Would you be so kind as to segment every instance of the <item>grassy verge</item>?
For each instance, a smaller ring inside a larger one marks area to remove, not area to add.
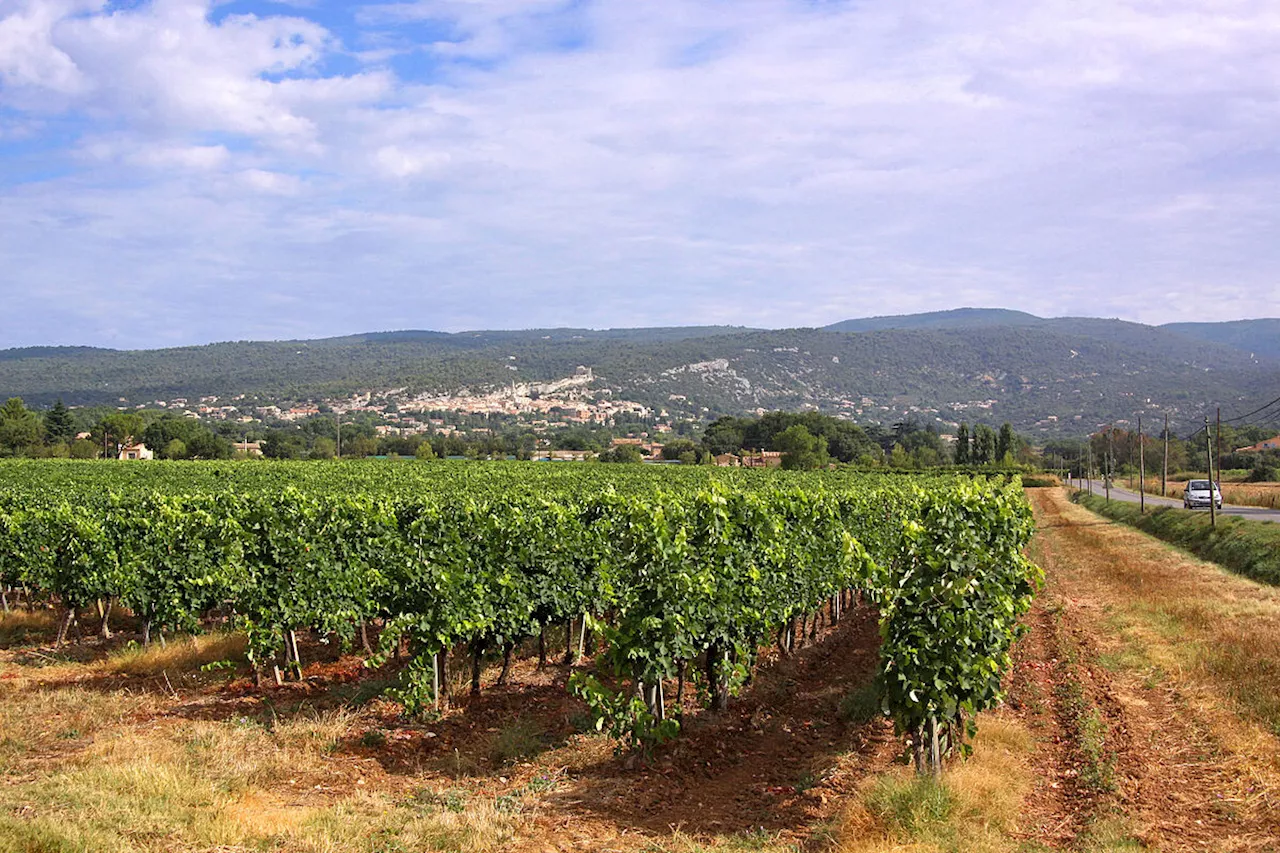
[[[974,745],[974,753],[968,760],[952,762],[941,782],[915,775],[907,768],[869,779],[856,802],[844,814],[836,833],[842,853],[886,853],[890,851],[1017,851],[1025,848],[1017,833],[1021,807],[1035,780],[1028,759],[1035,747],[1033,737],[1019,720],[999,715],[983,715]]]
[[[1220,516],[1216,527],[1211,526],[1208,513],[1162,507],[1142,514],[1136,504],[1119,501],[1108,502],[1103,498],[1080,493],[1075,498],[1080,504],[1101,515],[1125,523],[1239,574],[1267,584],[1280,585],[1280,524],[1253,521],[1230,516]]]

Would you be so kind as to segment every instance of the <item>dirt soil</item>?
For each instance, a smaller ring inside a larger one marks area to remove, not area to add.
[[[1271,851],[1280,849],[1280,801],[1267,783],[1280,752],[1273,737],[1270,755],[1246,755],[1233,751],[1232,728],[1247,726],[1228,711],[1188,698],[1205,693],[1196,671],[1166,672],[1138,663],[1114,665],[1127,651],[1111,615],[1128,607],[1142,609],[1153,587],[1137,577],[1145,563],[1188,559],[1149,538],[1100,518],[1070,503],[1062,489],[1028,490],[1039,527],[1032,556],[1046,570],[1047,586],[1030,616],[1030,635],[1021,643],[1010,691],[1011,699],[1044,735],[1035,759],[1040,772],[1039,790],[1028,804],[1035,818],[1033,837],[1050,846],[1071,846],[1087,841],[1090,828],[1098,819],[1117,819],[1127,826],[1134,843],[1157,850]],[[1088,764],[1087,748],[1071,724],[1071,693],[1067,680],[1079,684],[1077,705],[1095,708],[1101,725],[1101,761],[1111,769],[1110,785],[1086,784],[1081,775]],[[1244,581],[1221,571],[1212,590],[1197,593],[1234,601]],[[1218,572],[1201,564],[1200,571]]]

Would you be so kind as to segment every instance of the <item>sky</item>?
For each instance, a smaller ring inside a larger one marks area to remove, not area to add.
[[[307,338],[378,330],[730,324],[773,328],[822,325],[849,318],[979,306],[1162,323],[1280,316],[1280,5],[1271,0],[481,0],[411,0],[391,3],[0,0],[0,347],[58,344],[140,348],[247,339]]]

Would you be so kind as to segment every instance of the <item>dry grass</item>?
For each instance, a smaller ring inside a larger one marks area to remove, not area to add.
[[[981,717],[972,757],[952,765],[940,783],[918,778],[907,768],[868,780],[858,801],[844,812],[837,831],[837,849],[844,853],[929,853],[960,850],[978,853],[999,853],[1023,849],[1016,835],[1020,810],[1034,780],[1029,761],[1035,743],[1026,728],[1013,718],[992,714]]]
[[[235,664],[246,661],[247,640],[242,633],[213,633],[175,638],[163,645],[155,641],[146,647],[131,644],[112,653],[98,664],[98,668],[107,672],[138,676],[158,675],[164,672],[196,671],[200,667],[225,661]]]
[[[756,853],[801,853],[802,847],[766,830],[740,833],[721,838],[712,843],[704,842],[677,830],[669,838],[640,845],[633,848],[649,853],[714,853],[745,853],[750,850]],[[604,849],[619,850],[629,848],[610,845]]]
[[[103,692],[77,687],[49,687],[16,680],[0,681],[0,771],[9,772],[26,760],[48,754],[61,755],[91,741],[95,735],[137,715],[156,711],[157,701],[152,695],[121,692]]]
[[[1240,505],[1274,508],[1280,507],[1280,483],[1255,483],[1253,484],[1224,484],[1221,489],[1225,503]]]
[[[1199,560],[1123,524],[1098,524],[1099,517],[1057,495],[1051,498],[1062,519],[1089,527],[1091,548],[1067,547],[1056,555],[1055,583],[1076,609],[1107,628],[1093,636],[1108,661],[1141,679],[1175,688],[1197,720],[1204,724],[1222,753],[1218,761],[1237,777],[1234,794],[1244,814],[1264,812],[1280,800],[1280,697],[1275,686],[1280,680],[1280,588],[1260,584]]]
[[[1223,500],[1227,504],[1242,506],[1254,506],[1274,509],[1280,507],[1280,483],[1238,483],[1222,482],[1220,488]],[[1168,481],[1166,497],[1180,500],[1185,490],[1187,481]],[[1160,479],[1148,477],[1145,482],[1148,494],[1158,495],[1160,490]],[[1138,477],[1131,477],[1125,483],[1131,488],[1137,489]]]
[[[521,818],[500,811],[493,799],[469,802],[462,812],[399,794],[395,785],[368,786],[366,777],[381,769],[336,756],[340,741],[365,724],[348,711],[314,713],[267,721],[130,721],[141,712],[137,697],[66,690],[36,693],[35,702],[6,701],[4,727],[19,737],[33,737],[7,785],[0,786],[0,851],[92,850],[145,851],[240,849],[317,851],[445,849],[481,853],[506,849]],[[64,724],[84,726],[56,761],[47,761],[58,734],[40,736],[39,720],[52,712]]]
[[[1096,536],[1126,558],[1076,565],[1063,579],[1072,595],[1107,611],[1133,652],[1165,670],[1196,678],[1237,703],[1237,710],[1280,735],[1280,701],[1274,687],[1280,677],[1280,589],[1234,575],[1121,524],[1095,527]],[[1095,522],[1098,517],[1063,500],[1063,512],[1083,523]],[[1074,557],[1064,554],[1066,567],[1072,567]]]
[[[57,626],[57,619],[54,611],[41,609],[33,611],[21,610],[13,610],[0,616],[0,648],[6,648],[51,640],[56,636]]]

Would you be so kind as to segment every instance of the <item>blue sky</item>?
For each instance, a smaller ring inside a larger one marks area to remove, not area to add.
[[[237,339],[312,337],[372,330],[731,324],[782,327],[971,305],[1009,307],[1044,315],[1112,316],[1152,323],[1280,315],[1280,5],[1262,0],[919,0],[413,0],[395,3],[0,0],[0,347],[58,343],[148,347]]]

